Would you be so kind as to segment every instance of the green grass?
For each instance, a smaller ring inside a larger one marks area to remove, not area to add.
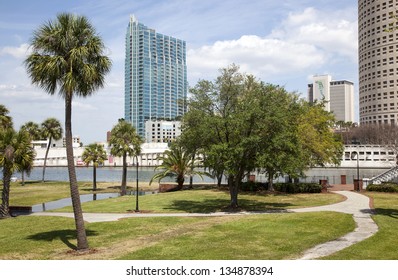
[[[332,240],[354,229],[355,225],[350,215],[338,213],[305,213],[303,214],[283,214],[257,215],[238,219],[215,225],[208,228],[195,230],[184,235],[178,236],[170,240],[123,255],[118,259],[141,259],[162,260],[177,259],[182,260],[186,259],[193,260],[230,260],[275,259],[287,259],[296,258],[303,251],[320,243]]]
[[[227,210],[230,201],[230,197],[228,192],[217,190],[202,189],[200,190],[189,190],[151,195],[139,196],[139,207],[141,211],[168,213],[180,213],[184,212],[195,213],[207,213]],[[244,193],[239,195],[238,199],[241,210],[252,211],[281,210],[293,208],[309,207],[330,204],[340,202],[344,197],[334,194],[296,194],[292,195],[263,193],[257,194]],[[92,212],[117,213],[129,211],[135,208],[135,196],[125,196],[105,200],[101,200],[83,203],[83,212]],[[66,207],[55,211],[61,212],[66,211],[72,211],[72,207]]]
[[[365,194],[374,199],[374,206],[377,214],[372,217],[377,224],[380,230],[375,235],[357,244],[345,249],[325,258],[326,259],[342,259],[365,260],[398,260],[398,241],[397,237],[398,229],[398,194],[394,193],[386,193],[368,192]]]
[[[280,259],[293,258],[302,251],[309,248],[318,243],[337,238],[354,229],[354,223],[350,215],[338,213],[303,213],[301,214],[271,214],[240,217],[233,216],[196,218],[180,217],[135,218],[125,219],[115,222],[87,223],[86,228],[90,246],[94,249],[91,253],[86,255],[74,254],[72,249],[76,249],[76,240],[73,219],[54,217],[23,216],[0,220],[0,259],[157,259]]]

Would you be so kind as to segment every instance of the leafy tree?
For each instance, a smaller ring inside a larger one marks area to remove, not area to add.
[[[302,173],[308,167],[337,161],[341,158],[342,144],[334,135],[331,129],[334,121],[329,113],[326,113],[320,105],[311,106],[306,102],[300,100],[296,94],[287,92],[284,88],[276,85],[266,84],[252,76],[239,73],[239,67],[233,65],[221,70],[220,76],[213,82],[201,80],[191,91],[192,97],[189,103],[189,110],[183,119],[183,134],[181,138],[185,142],[192,146],[196,145],[204,157],[204,165],[220,178],[224,173],[227,177],[231,200],[230,207],[234,208],[238,207],[238,191],[243,178],[252,171],[259,169],[268,174],[271,191],[273,179],[280,175],[286,174],[294,177]],[[307,136],[307,130],[311,135]]]
[[[106,160],[107,160],[107,155],[102,145],[96,144],[95,143],[88,146],[87,146],[83,152],[82,156],[82,160],[86,163],[87,167],[92,161],[93,165],[93,191],[96,191],[97,186],[96,183],[96,168]]]
[[[111,65],[110,59],[104,55],[105,48],[101,38],[86,17],[65,13],[60,13],[55,20],[44,24],[35,31],[31,44],[32,52],[24,62],[32,82],[53,96],[57,91],[65,101],[65,132],[69,179],[77,233],[77,250],[83,250],[88,249],[88,244],[84,224],[75,170],[72,141],[72,101],[74,97],[88,97],[98,89],[104,86],[105,75],[110,71]]]
[[[47,161],[48,155],[52,142],[53,139],[58,140],[62,138],[63,130],[60,121],[54,118],[47,118],[41,125],[41,129],[42,137],[49,140],[48,141],[48,142],[45,155],[43,167],[42,178],[42,182],[44,182],[45,178],[46,163]]]
[[[141,150],[142,139],[140,137],[136,132],[135,128],[129,123],[122,119],[111,129],[111,136],[109,142],[111,149],[111,154],[115,156],[121,156],[123,161],[122,183],[121,186],[121,195],[126,195],[127,170],[127,156],[136,157],[140,154]]]
[[[160,169],[160,172],[155,174],[150,180],[150,184],[155,180],[159,181],[164,178],[169,177],[176,177],[177,186],[176,190],[182,190],[185,179],[185,177],[193,175],[197,175],[201,176],[205,173],[195,170],[198,165],[198,161],[195,160],[191,153],[185,150],[182,146],[174,144],[172,145],[170,150],[167,150],[157,159],[162,161],[161,165],[155,167],[155,171]]]
[[[33,148],[31,147],[30,138],[27,132],[22,130],[17,132],[10,128],[0,130],[0,167],[2,167],[3,177],[2,203],[0,209],[0,218],[8,217],[10,216],[9,209],[9,205],[10,183],[12,175],[15,171],[20,171],[26,168],[26,166],[32,166],[35,155]]]

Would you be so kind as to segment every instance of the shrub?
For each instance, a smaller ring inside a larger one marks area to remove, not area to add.
[[[242,181],[240,190],[243,191],[249,191],[253,192],[266,189],[266,184],[264,183],[248,181],[249,182],[243,182]]]
[[[398,184],[394,183],[383,183],[378,185],[374,184],[370,184],[366,189],[367,191],[382,192],[398,192]]]
[[[314,183],[274,183],[274,188],[276,191],[290,193],[320,193],[322,190],[322,186],[318,184]]]

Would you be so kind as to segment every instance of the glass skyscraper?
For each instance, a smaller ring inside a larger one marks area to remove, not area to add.
[[[134,16],[130,16],[130,21],[127,29],[126,38],[125,77],[125,120],[132,123],[140,136],[145,137],[145,122],[148,120],[172,120],[184,114],[186,109],[187,87],[186,46],[186,42],[172,37],[157,33],[154,29],[151,29],[138,22]]]

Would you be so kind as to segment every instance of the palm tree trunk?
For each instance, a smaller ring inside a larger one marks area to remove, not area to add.
[[[77,234],[77,250],[85,250],[89,248],[88,244],[85,228],[79,193],[75,170],[73,150],[72,137],[72,126],[71,122],[72,110],[72,104],[71,95],[65,97],[65,129],[66,151],[67,155],[68,169],[70,185],[71,196],[74,214],[76,228]]]
[[[42,181],[43,183],[45,181],[45,177],[46,163],[49,151],[51,144],[52,139],[50,136],[49,141],[46,151],[44,161],[43,168],[42,177]]]
[[[0,209],[0,218],[5,218],[10,217],[9,208],[9,200],[10,184],[12,173],[8,167],[4,165],[3,170],[3,182],[2,199],[2,203]]]
[[[127,195],[126,194],[126,190],[127,172],[127,157],[126,153],[123,153],[123,164],[122,177],[121,192],[121,196]]]
[[[93,163],[93,191],[96,191],[97,187],[96,180],[96,165],[97,164]]]

